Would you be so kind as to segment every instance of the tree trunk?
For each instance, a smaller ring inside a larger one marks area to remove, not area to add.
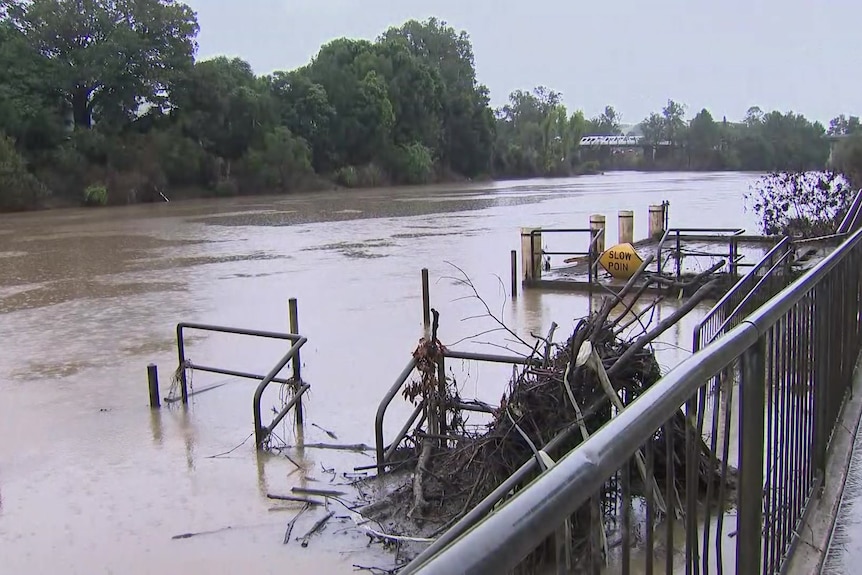
[[[92,112],[90,98],[92,92],[90,88],[80,86],[75,88],[72,94],[72,104],[75,127],[89,129],[92,127]]]

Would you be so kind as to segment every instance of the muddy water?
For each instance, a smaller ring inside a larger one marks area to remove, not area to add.
[[[755,176],[744,174],[611,174],[577,179],[311,194],[285,197],[161,204],[102,210],[71,210],[0,217],[0,569],[4,573],[124,573],[180,572],[349,573],[353,564],[391,565],[394,557],[366,545],[367,540],[338,518],[306,548],[281,544],[289,513],[276,510],[266,493],[288,493],[293,485],[328,486],[345,481],[341,473],[372,462],[371,455],[307,449],[286,451],[291,458],[257,455],[250,441],[253,383],[195,373],[193,387],[229,383],[195,398],[188,411],[170,407],[153,413],[147,408],[146,363],[158,363],[165,396],[176,364],[174,326],[180,320],[286,331],[288,297],[299,298],[301,331],[310,339],[303,351],[304,377],[314,386],[306,404],[306,442],[373,443],[373,417],[379,399],[403,367],[421,334],[420,268],[430,268],[432,305],[441,312],[441,340],[458,348],[492,352],[516,344],[483,315],[486,308],[458,280],[462,268],[491,309],[524,340],[556,321],[563,338],[588,308],[585,298],[569,294],[530,292],[512,302],[497,276],[508,286],[509,250],[518,248],[520,226],[584,227],[591,213],[608,213],[608,238],[616,238],[615,213],[622,208],[636,210],[635,237],[645,236],[647,205],[670,200],[672,226],[754,227],[740,200]],[[266,373],[284,352],[282,345],[226,335],[192,334],[187,353],[194,362]],[[478,397],[496,404],[505,386],[505,369],[453,364],[464,398]],[[666,336],[660,361],[669,370],[689,348],[694,315]],[[386,422],[390,438],[410,409],[396,401]],[[294,440],[288,427],[277,432],[289,444]],[[172,539],[176,534],[209,532],[192,538]],[[308,529],[312,519],[296,527],[294,537]],[[277,404],[276,390],[263,403]]]

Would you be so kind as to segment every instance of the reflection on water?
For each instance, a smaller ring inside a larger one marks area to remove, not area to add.
[[[441,312],[441,339],[448,343],[466,339],[458,348],[489,352],[516,346],[485,317],[482,304],[451,279],[464,269],[491,310],[521,337],[545,333],[551,320],[559,323],[558,338],[567,337],[590,306],[584,296],[530,291],[512,301],[507,295],[510,250],[519,248],[520,226],[584,227],[593,212],[608,215],[608,238],[616,238],[615,211],[634,209],[636,237],[645,237],[647,205],[670,200],[672,225],[732,227],[747,219],[739,201],[755,176],[735,174],[627,174],[560,180],[357,191],[138,206],[103,210],[71,210],[0,217],[0,395],[0,554],[9,573],[195,572],[232,573],[250,569],[257,573],[349,573],[354,563],[387,567],[393,560],[338,517],[306,548],[281,543],[290,513],[275,513],[266,493],[289,493],[292,486],[339,486],[354,466],[373,463],[372,455],[309,449],[278,455],[256,454],[253,445],[251,404],[254,382],[237,381],[196,397],[187,411],[173,406],[154,413],[147,408],[146,364],[160,365],[162,396],[168,393],[175,365],[174,330],[177,321],[194,321],[278,331],[288,329],[287,298],[299,298],[301,332],[310,338],[303,350],[304,375],[313,387],[306,400],[306,441],[333,442],[316,424],[348,443],[373,443],[373,415],[380,398],[404,366],[421,335],[420,268],[430,269],[432,305]],[[283,344],[212,333],[188,342],[188,357],[196,362],[266,373],[284,352]],[[506,367],[450,362],[468,396],[497,403],[511,373]],[[658,345],[663,372],[687,355],[696,314],[667,332]],[[409,414],[409,407],[396,400],[386,419],[389,436]],[[222,380],[194,374],[197,389]],[[277,431],[288,444],[296,441],[288,424]],[[296,530],[302,534],[318,517],[310,514]],[[264,406],[277,404],[277,389],[264,397]],[[207,532],[200,536],[174,541],[173,535]]]

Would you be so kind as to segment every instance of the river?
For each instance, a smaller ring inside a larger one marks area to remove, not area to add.
[[[94,210],[76,209],[0,216],[0,553],[0,573],[124,573],[182,572],[351,573],[353,563],[391,566],[392,558],[346,524],[335,522],[306,548],[281,544],[288,513],[275,512],[265,493],[287,493],[297,484],[337,484],[354,465],[372,462],[371,456],[308,449],[290,456],[303,470],[284,457],[257,455],[250,439],[253,381],[236,382],[196,396],[187,412],[174,406],[153,412],[147,407],[146,364],[158,363],[165,396],[176,364],[175,324],[182,320],[278,331],[288,330],[287,299],[298,297],[301,332],[309,338],[302,357],[304,378],[314,386],[306,401],[306,442],[373,443],[373,419],[377,403],[406,363],[422,332],[420,268],[430,269],[432,305],[441,312],[440,338],[449,345],[490,328],[482,308],[455,279],[463,269],[492,309],[518,334],[544,333],[552,320],[560,324],[559,337],[567,335],[587,309],[586,298],[572,294],[529,292],[511,301],[496,276],[508,287],[510,249],[518,249],[520,226],[585,228],[592,212],[608,215],[608,242],[616,238],[616,212],[623,209],[635,210],[635,239],[646,236],[647,205],[670,201],[671,226],[755,228],[753,214],[744,211],[742,197],[757,175],[733,173],[615,173],[581,178],[316,193],[285,196],[179,202]],[[227,335],[197,335],[187,346],[192,361],[265,374],[285,351],[280,344]],[[498,368],[463,366],[462,395],[498,402],[507,381]],[[662,362],[668,370],[690,347],[692,318],[670,332]],[[501,334],[489,334],[455,345],[458,349],[495,350],[477,341],[506,344]],[[397,400],[386,423],[389,438],[410,409]],[[225,378],[195,373],[193,386],[225,382]],[[174,535],[205,531],[213,533],[175,541]]]

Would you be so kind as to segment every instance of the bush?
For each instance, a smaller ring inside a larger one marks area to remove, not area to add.
[[[233,197],[238,195],[238,186],[235,180],[227,178],[229,179],[223,179],[217,182],[213,190],[216,197]]]
[[[266,189],[276,189],[280,191],[289,191],[298,186],[303,179],[313,172],[311,164],[311,153],[308,145],[304,139],[294,136],[288,128],[280,127],[266,134],[262,147],[250,150],[248,156],[244,162],[244,170],[257,185]]]
[[[373,163],[358,168],[353,166],[347,166],[340,168],[333,174],[333,178],[336,183],[341,186],[351,188],[378,187],[387,184],[386,175],[380,167]]]
[[[12,211],[36,208],[48,195],[48,190],[38,179],[29,172],[23,159],[17,151],[12,141],[0,132],[0,211]]]
[[[852,199],[852,190],[843,177],[831,172],[775,172],[764,176],[753,185],[751,191],[745,195],[746,202],[757,214],[761,221],[761,232],[767,235],[789,235],[795,237],[814,237],[835,233],[841,220],[848,210]]]
[[[390,170],[395,180],[408,184],[421,184],[428,183],[432,178],[434,171],[434,159],[431,149],[418,142],[396,147],[392,154]]]
[[[83,198],[83,202],[85,206],[105,206],[108,202],[108,189],[103,185],[99,184],[95,184],[87,187],[84,191]]]

